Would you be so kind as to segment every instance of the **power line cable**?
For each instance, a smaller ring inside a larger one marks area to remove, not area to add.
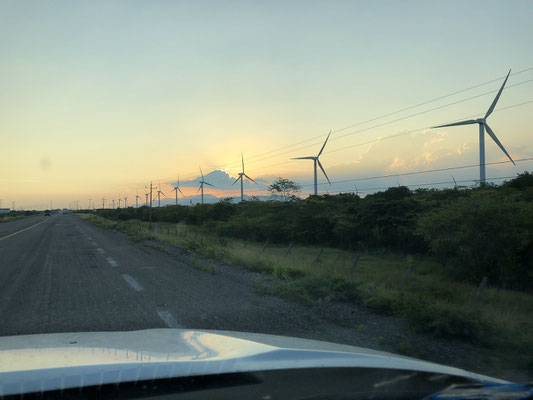
[[[394,115],[412,109],[440,100],[471,90],[478,88],[505,78],[505,76],[499,78],[493,79],[467,88],[452,92],[445,95],[434,98],[396,111],[387,113],[358,123],[352,124],[336,130],[333,130],[332,133],[336,133],[361,125]],[[299,145],[319,138],[323,138],[325,134],[321,134],[311,138],[275,149],[255,155],[249,156],[248,159],[252,160],[258,157]],[[514,76],[533,70],[533,66],[511,74],[510,76]],[[494,90],[462,101],[465,101],[491,93],[498,91]],[[227,165],[230,166],[237,164],[237,161]],[[518,84],[530,82],[532,80],[528,80]],[[508,88],[518,85],[516,84],[506,87]],[[455,102],[449,105],[457,104]]]

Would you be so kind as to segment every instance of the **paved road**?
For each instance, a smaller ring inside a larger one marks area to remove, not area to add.
[[[0,335],[80,331],[111,331],[171,327],[235,330],[293,335],[335,340],[340,338],[326,334],[322,328],[305,335],[305,331],[324,322],[304,308],[269,296],[268,301],[256,294],[254,285],[223,274],[214,274],[194,268],[186,258],[180,259],[147,246],[135,245],[122,234],[97,228],[74,215],[57,215],[50,217],[34,217],[0,224],[0,322]],[[333,333],[338,327],[331,326]]]

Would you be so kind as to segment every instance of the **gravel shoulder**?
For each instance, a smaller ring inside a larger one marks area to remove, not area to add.
[[[457,340],[438,339],[411,331],[399,317],[377,314],[365,306],[325,300],[309,305],[292,302],[267,294],[275,281],[271,276],[257,273],[242,267],[226,265],[216,260],[199,258],[191,254],[185,249],[178,246],[149,241],[140,246],[161,251],[173,258],[178,259],[205,274],[205,279],[215,280],[220,286],[232,287],[236,296],[245,293],[252,298],[244,311],[249,322],[243,325],[234,320],[232,326],[222,321],[201,328],[221,329],[291,336],[332,342],[370,348],[409,356],[425,360],[461,368],[483,374],[516,381],[526,381],[531,378],[525,372],[506,367],[501,355],[496,355],[492,350],[482,346]],[[279,317],[272,319],[271,311],[275,311]]]

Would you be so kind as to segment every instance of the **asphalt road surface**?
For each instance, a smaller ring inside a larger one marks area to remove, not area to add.
[[[178,258],[146,245],[134,244],[123,234],[98,228],[74,215],[54,215],[50,217],[31,217],[0,224],[0,329],[0,336],[39,333],[84,331],[119,331],[140,329],[176,327],[196,329],[215,329],[269,333],[308,337],[340,342],[337,325],[329,324],[302,306],[284,301],[275,297],[258,295],[249,275],[246,279],[234,274],[212,273],[192,267],[189,257]],[[253,274],[242,269],[242,274]]]

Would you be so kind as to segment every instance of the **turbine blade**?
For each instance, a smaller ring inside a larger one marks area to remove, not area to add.
[[[313,156],[309,156],[307,157],[303,157],[291,158],[292,160],[305,159],[310,159],[314,160],[316,158]]]
[[[247,175],[245,173],[244,175],[248,180],[252,181],[252,182],[257,184],[257,182],[256,182],[251,178]]]
[[[233,186],[236,182],[240,181],[238,180],[242,178],[242,176],[239,176],[239,177],[235,179],[235,180],[232,184]]]
[[[183,197],[184,195],[180,188],[179,187],[177,188],[178,190],[182,195]]]
[[[456,126],[474,124],[479,123],[475,120],[466,120],[464,121],[456,122],[454,123],[446,124],[435,126],[430,127],[430,129],[445,127]]]
[[[324,175],[328,181],[328,182],[331,186],[331,183],[328,176],[327,175],[322,165],[319,160],[317,160],[318,164]]]
[[[204,184],[210,186],[214,187],[215,186],[209,183],[205,182],[204,183]]]
[[[488,134],[495,142],[500,148],[507,156],[510,160],[512,163],[516,165],[515,163],[504,147],[498,139],[490,127],[486,124],[484,124]]]
[[[330,132],[329,132],[327,137],[320,151],[317,156],[318,158],[321,155],[331,134],[331,129]]]
[[[496,105],[507,81],[511,71],[510,69],[501,87],[493,101],[484,118],[486,119],[493,111]]]
[[[203,172],[200,166],[199,168],[201,172],[202,180],[204,180],[204,177]]]
[[[244,174],[244,166],[243,153],[241,152],[242,167],[242,171]]]
[[[198,189],[196,193],[199,193],[202,188],[202,184],[201,184]]]

